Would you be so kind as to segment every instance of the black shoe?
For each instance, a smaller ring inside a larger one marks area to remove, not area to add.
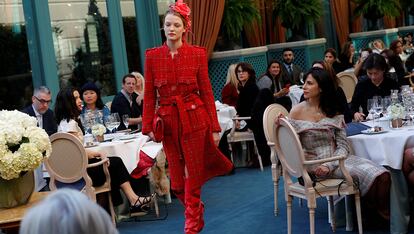
[[[155,195],[155,193],[150,196],[146,197],[143,198],[142,203],[139,198],[138,198],[134,204],[135,205],[130,206],[130,213],[143,213],[141,212],[147,213],[149,212],[151,203],[153,202]]]

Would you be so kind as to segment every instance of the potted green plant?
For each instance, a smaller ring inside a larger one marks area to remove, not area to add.
[[[255,20],[261,20],[260,16],[259,11],[252,0],[226,0],[221,25],[221,31],[218,40],[224,40],[217,43],[222,43],[226,44],[230,43],[234,43],[240,40],[241,33],[243,30],[244,26],[249,24]]]
[[[368,29],[373,30],[379,29],[378,24],[378,20],[385,16],[394,17],[401,15],[401,6],[399,0],[353,0],[353,2],[357,4],[356,9],[355,7],[354,13],[355,17],[362,15],[367,19],[369,24]]]
[[[321,0],[274,0],[273,18],[275,19],[279,17],[281,21],[283,27],[291,29],[292,33],[292,38],[289,39],[290,41],[295,40],[306,39],[306,36],[304,35],[305,29],[308,25],[317,22],[320,18],[322,14],[323,10]]]

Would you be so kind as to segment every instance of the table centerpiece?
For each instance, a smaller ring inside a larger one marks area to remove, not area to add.
[[[45,158],[49,157],[52,149],[48,134],[41,128],[37,126],[37,119],[19,111],[15,110],[14,111],[2,110],[0,113],[0,208],[8,208],[27,203],[34,189],[34,177],[33,170],[40,166],[42,162]]]

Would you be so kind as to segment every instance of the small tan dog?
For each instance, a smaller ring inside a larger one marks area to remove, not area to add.
[[[163,150],[161,150],[156,157],[156,163],[151,167],[150,176],[149,175],[150,182],[154,187],[157,194],[161,196],[165,195],[170,193],[170,182],[167,174],[169,170],[166,170],[166,158],[165,154]]]

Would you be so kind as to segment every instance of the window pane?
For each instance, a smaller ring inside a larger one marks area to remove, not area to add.
[[[164,28],[163,27],[163,21],[165,14],[167,11],[169,7],[169,4],[176,2],[173,0],[157,0],[157,4],[158,12],[160,23],[160,29]],[[162,41],[163,42],[167,41],[163,30],[160,30]]]
[[[123,23],[127,54],[128,62],[128,67],[130,72],[135,71],[142,72],[140,57],[140,53],[137,34],[135,7],[133,0],[120,0],[122,16]]]
[[[57,59],[58,73],[60,81],[60,87],[72,86],[76,87],[80,87],[88,81],[94,82],[102,91],[102,96],[114,95],[116,92],[115,80],[113,70],[112,57],[106,3],[105,0],[85,0],[81,1],[53,0],[49,0],[49,5],[55,53]]]
[[[0,109],[6,109],[10,110],[15,109],[21,109],[25,106],[31,103],[31,99],[33,88],[31,69],[28,48],[24,18],[23,9],[21,0],[4,0],[0,2],[0,85]]]

